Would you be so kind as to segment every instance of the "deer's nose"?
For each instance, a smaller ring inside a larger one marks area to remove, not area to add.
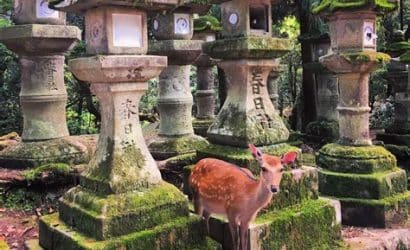
[[[279,187],[274,185],[271,185],[271,191],[272,193],[276,193],[279,192]]]

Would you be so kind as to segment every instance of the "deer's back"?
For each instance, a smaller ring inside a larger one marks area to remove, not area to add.
[[[194,192],[198,194],[202,201],[210,203],[224,204],[225,207],[234,204],[240,204],[246,201],[248,197],[254,192],[257,186],[257,181],[247,172],[232,164],[221,160],[210,158],[206,158],[199,161],[192,170],[190,178],[190,184]]]

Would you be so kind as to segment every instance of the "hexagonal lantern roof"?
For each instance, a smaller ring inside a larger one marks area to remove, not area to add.
[[[89,9],[106,5],[117,6],[133,7],[148,11],[170,10],[174,10],[177,8],[181,9],[186,12],[197,13],[201,14],[207,11],[212,1],[204,0],[49,0],[50,9],[52,8],[66,12],[84,12]]]
[[[331,13],[335,11],[344,10],[373,10],[379,12],[387,12],[395,10],[398,6],[398,0],[370,0],[366,1],[360,0],[322,0],[319,4],[313,8],[312,13],[317,14],[322,13],[327,14]]]

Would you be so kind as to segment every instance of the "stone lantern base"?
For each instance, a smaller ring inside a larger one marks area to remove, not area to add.
[[[100,196],[81,187],[72,188],[61,200],[60,213],[42,217],[40,221],[40,245],[46,249],[211,249],[217,245],[205,239],[205,228],[199,217],[189,214],[188,201],[178,189],[170,184],[163,182],[145,192],[141,192]]]
[[[340,204],[336,201],[318,198],[318,171],[315,167],[302,166],[297,170],[299,175],[296,179],[289,170],[284,172],[281,183],[281,191],[273,199],[269,206],[261,211],[256,219],[250,226],[249,244],[248,249],[307,249],[326,248],[333,249],[340,236]],[[198,158],[212,157],[222,159],[240,166],[247,166],[256,177],[261,170],[248,149],[240,149],[227,146],[211,145],[198,151]],[[221,244],[226,250],[232,247],[231,238],[227,221],[218,217],[210,217],[210,237]],[[286,152],[298,150],[298,148],[284,144],[260,147],[263,152],[274,155],[281,155]],[[187,186],[188,177],[193,166],[186,166],[184,170],[184,187]],[[185,188],[184,192],[189,196],[191,191]],[[302,229],[305,225],[308,229]]]
[[[49,163],[66,163],[75,165],[88,163],[89,160],[95,149],[94,141],[96,136],[70,136],[62,138],[36,142],[20,142],[8,147],[0,152],[0,166],[7,168],[15,168],[17,169],[34,167]]]
[[[359,226],[388,227],[392,225],[405,223],[409,217],[410,194],[407,190],[407,176],[405,171],[397,167],[395,156],[381,146],[348,146],[337,144],[327,144],[319,151],[319,155],[317,159],[317,164],[322,168],[319,173],[319,190],[322,195],[332,197],[341,201],[342,209],[343,224]]]
[[[212,124],[214,123],[215,119],[216,118],[212,118],[204,119],[197,118],[193,120],[192,124],[195,134],[205,137],[207,137],[207,131]]]

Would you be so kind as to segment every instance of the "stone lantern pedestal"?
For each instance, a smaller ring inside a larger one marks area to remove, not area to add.
[[[201,249],[209,247],[204,235],[204,228],[200,219],[189,214],[188,201],[176,187],[163,181],[159,170],[145,143],[139,121],[138,107],[140,98],[148,87],[147,80],[157,76],[167,65],[167,58],[163,56],[153,56],[145,55],[148,46],[147,41],[146,9],[152,8],[158,4],[160,9],[176,7],[173,1],[149,1],[135,9],[132,3],[125,1],[117,1],[115,6],[108,1],[83,1],[75,3],[63,3],[54,7],[67,11],[85,12],[87,52],[98,51],[99,55],[74,59],[69,62],[70,69],[81,80],[90,83],[92,91],[100,102],[102,122],[96,153],[90,162],[87,171],[81,176],[80,185],[69,190],[60,200],[59,213],[41,217],[39,228],[39,244],[46,249]]]
[[[16,168],[32,167],[47,163],[62,162],[77,164],[88,162],[89,158],[89,151],[79,138],[69,137],[67,125],[65,108],[67,101],[67,94],[64,82],[64,53],[71,49],[80,38],[80,31],[77,27],[65,25],[65,14],[51,10],[37,1],[31,0],[29,1],[14,1],[15,7],[13,18],[17,25],[0,29],[0,41],[19,56],[21,75],[21,82],[20,101],[24,122],[22,134],[22,142],[9,147],[0,152],[0,165],[5,167]]]
[[[319,62],[319,58],[324,55],[328,54],[330,51],[330,40],[327,33],[317,37],[310,37],[304,40],[309,43],[312,48],[312,62],[304,63],[303,69],[313,73],[314,74],[316,94],[315,104],[317,112],[317,116],[316,120],[306,125],[306,135],[307,139],[313,141],[321,143],[335,141],[339,136],[338,113],[336,109],[339,101],[339,93],[337,76],[324,67]]]
[[[283,71],[283,67],[280,65],[277,66],[279,67],[276,67],[269,73],[267,83],[268,90],[269,96],[271,100],[276,111],[280,110],[279,109],[279,100],[278,79],[280,75]]]
[[[378,65],[391,59],[388,55],[376,52],[376,41],[375,34],[376,13],[366,3],[362,10],[353,11],[349,9],[345,11],[342,6],[329,16],[330,35],[333,53],[320,58],[320,62],[331,71],[337,74],[339,81],[340,97],[337,109],[339,113],[339,131],[340,135],[338,143],[328,144],[321,148],[317,160],[318,165],[322,168],[319,175],[319,191],[324,195],[340,200],[342,207],[342,222],[347,225],[385,227],[395,224],[405,223],[408,217],[408,209],[410,198],[410,192],[407,192],[407,179],[405,171],[397,167],[395,157],[388,151],[382,147],[372,145],[369,133],[368,83],[370,72],[374,71]],[[323,2],[316,10],[334,10]]]
[[[215,67],[217,60],[212,59],[208,54],[201,53],[199,57],[194,64],[197,69],[197,83],[196,102],[197,112],[196,117],[193,121],[193,126],[195,134],[197,134],[206,137],[209,126],[213,123],[215,115],[215,90],[214,92],[215,84],[215,78],[213,72],[214,67]],[[221,29],[219,21],[214,16],[202,16],[194,20],[194,39],[200,40],[207,42],[216,40],[216,33],[220,31]]]
[[[152,54],[168,56],[169,66],[159,75],[159,94],[157,102],[160,117],[159,136],[156,140],[149,145],[150,151],[155,159],[160,160],[183,154],[195,153],[197,149],[208,144],[205,139],[194,134],[192,123],[192,114],[193,97],[191,93],[190,82],[189,75],[190,77],[191,64],[200,56],[202,40],[191,40],[193,33],[193,23],[192,14],[188,11],[180,11],[176,10],[168,14],[156,16],[153,20],[153,34],[159,41],[150,43],[149,52]]]
[[[410,169],[410,85],[409,81],[410,77],[408,67],[410,63],[409,56],[408,58],[409,53],[406,53],[410,46],[409,42],[402,41],[402,42],[393,43],[390,48],[395,48],[399,51],[391,51],[392,57],[398,57],[389,63],[387,77],[392,84],[394,96],[394,115],[395,115],[393,124],[384,131],[386,132],[377,134],[377,139],[383,141],[387,149],[388,149],[397,157],[399,165],[405,168],[409,173]]]

